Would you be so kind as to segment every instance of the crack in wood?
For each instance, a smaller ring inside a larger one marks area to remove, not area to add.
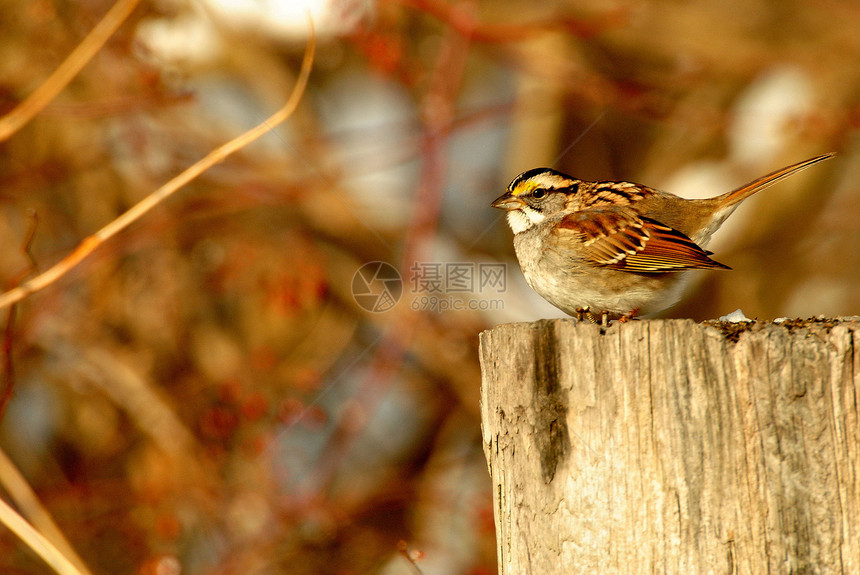
[[[539,433],[546,433],[549,441],[537,443],[541,447],[540,460],[543,480],[547,485],[553,480],[559,465],[568,455],[570,448],[570,436],[567,425],[568,406],[567,401],[567,392],[561,389],[560,360],[557,336],[555,330],[555,322],[545,320],[537,322],[534,334],[534,348],[540,351],[534,355],[534,367],[535,385],[534,389],[535,403],[538,408],[536,426]]]

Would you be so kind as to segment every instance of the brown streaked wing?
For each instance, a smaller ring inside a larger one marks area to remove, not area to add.
[[[624,261],[614,266],[625,271],[645,273],[653,273],[675,271],[681,271],[687,269],[731,269],[727,266],[715,261],[709,257],[710,252],[705,251],[684,234],[659,222],[643,217],[644,227],[650,232],[650,237],[643,250],[627,256]]]
[[[604,266],[620,264],[627,256],[644,250],[650,236],[640,216],[632,209],[626,206],[616,206],[609,208],[602,208],[573,212],[562,219],[555,231],[562,245],[568,242],[577,242],[571,249],[585,252],[585,256],[595,264]]]
[[[633,273],[657,273],[679,271],[690,269],[729,269],[728,267],[709,258],[707,253],[685,235],[654,220],[640,216],[631,208],[623,206],[607,209],[586,210],[570,214],[560,222],[557,233],[562,243],[566,240],[580,242],[580,249],[584,248],[585,256],[595,264]]]

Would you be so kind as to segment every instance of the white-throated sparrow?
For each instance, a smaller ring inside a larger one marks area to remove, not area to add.
[[[771,173],[725,194],[710,199],[689,199],[634,183],[606,181],[586,182],[548,168],[536,168],[517,175],[505,193],[490,205],[507,211],[508,222],[514,234],[515,251],[527,283],[541,296],[566,313],[580,317],[587,311],[602,313],[604,325],[610,313],[627,319],[641,312],[657,312],[680,300],[686,269],[730,269],[708,257],[712,254],[704,249],[715,232],[744,199],[792,174],[831,157],[832,153],[815,157]]]

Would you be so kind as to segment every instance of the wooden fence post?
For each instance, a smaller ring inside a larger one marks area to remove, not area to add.
[[[745,574],[860,573],[860,318],[804,322],[729,324],[723,329],[686,320],[646,320],[614,325],[602,332],[599,326],[564,319],[502,325],[481,334],[483,439],[493,484],[500,573],[509,575],[594,573]]]

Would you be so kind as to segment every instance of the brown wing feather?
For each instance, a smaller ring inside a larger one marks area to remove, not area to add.
[[[684,234],[655,220],[643,217],[626,205],[612,208],[580,211],[566,216],[560,223],[556,231],[559,241],[578,241],[587,258],[595,264],[633,273],[657,273],[679,271],[690,269],[730,269],[711,259],[706,252]]]

